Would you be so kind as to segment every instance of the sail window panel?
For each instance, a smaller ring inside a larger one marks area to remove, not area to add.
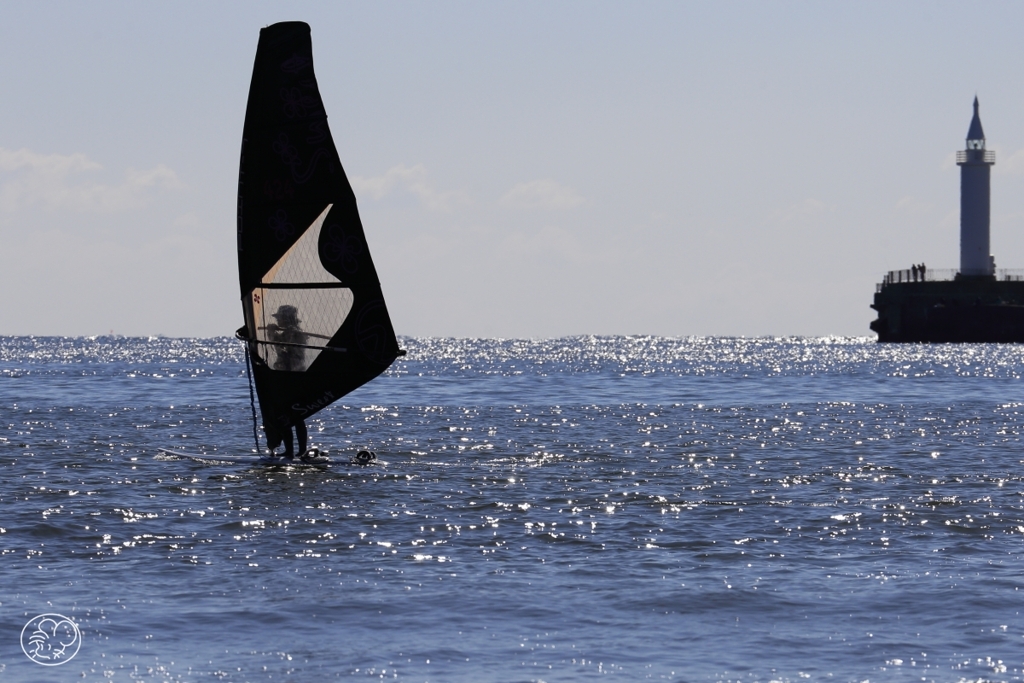
[[[353,307],[354,297],[351,289],[342,287],[320,288],[294,288],[280,289],[259,287],[251,294],[253,315],[256,326],[257,353],[270,369],[294,372],[304,372],[310,367],[345,321]],[[325,352],[331,353],[345,352],[332,347]]]
[[[261,284],[289,284],[340,283],[338,279],[324,268],[319,257],[319,242],[321,230],[333,204],[328,204],[313,223],[305,229],[302,235],[264,276]],[[286,212],[282,211],[270,217],[271,222],[277,221],[283,224],[288,220]],[[286,225],[284,229],[292,226]]]

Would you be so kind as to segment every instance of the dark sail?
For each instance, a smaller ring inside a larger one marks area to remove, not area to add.
[[[285,22],[261,29],[244,124],[239,179],[237,228],[240,288],[245,324],[238,334],[247,340],[256,390],[270,447],[275,448],[286,430],[382,373],[400,353],[359,217],[356,201],[334,145],[313,70],[310,26],[301,22]]]

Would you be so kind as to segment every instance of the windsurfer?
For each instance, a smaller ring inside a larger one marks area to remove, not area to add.
[[[273,316],[277,321],[266,326],[270,343],[280,343],[276,347],[276,359],[273,366],[274,370],[293,371],[303,371],[305,367],[305,353],[309,335],[301,329],[297,306],[292,305],[281,305]],[[283,456],[288,459],[294,458],[295,450],[295,439],[297,435],[300,456],[307,451],[308,432],[303,420],[299,419],[294,425],[287,428],[287,433],[281,435],[285,448]]]
[[[310,337],[329,339],[327,336],[304,331],[301,327],[297,306],[285,304],[278,307],[277,313],[271,314],[277,322],[257,328],[267,332],[267,343],[274,347],[275,353],[272,369],[280,371],[301,372],[306,370],[306,348]],[[292,425],[279,427],[269,424],[264,425],[269,447],[272,453],[283,443],[285,450],[281,457],[293,460],[295,453],[295,442],[297,436],[299,457],[307,455],[308,431],[303,420],[299,419]],[[245,326],[236,331],[236,337],[247,342],[251,341]]]
[[[251,371],[255,442],[262,453],[254,400],[258,398],[268,447],[294,457],[306,450],[306,429],[302,421],[384,372],[400,351],[365,239],[354,196],[331,137],[326,114],[314,74],[310,28],[303,22],[285,22],[262,28],[255,58],[242,138],[237,203],[237,240],[239,291],[246,325],[247,359]],[[268,191],[264,178],[279,178],[282,173],[292,178],[286,192]],[[302,93],[299,109],[289,100],[282,108],[280,95]],[[298,435],[299,451],[289,445]]]

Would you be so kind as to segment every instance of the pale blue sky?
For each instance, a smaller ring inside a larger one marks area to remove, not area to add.
[[[282,19],[310,22],[318,79],[339,153],[356,191],[369,242],[399,335],[538,337],[578,334],[753,335],[868,335],[874,285],[885,271],[924,261],[934,269],[958,264],[958,172],[953,155],[963,144],[977,92],[989,147],[998,153],[992,184],[992,249],[999,267],[1024,266],[1024,3],[557,2],[309,3],[305,2],[3,3],[0,14],[0,334],[229,335],[240,323],[234,244],[234,209],[239,142],[258,29]]]

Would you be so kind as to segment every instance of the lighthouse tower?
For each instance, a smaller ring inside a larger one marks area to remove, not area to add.
[[[974,97],[974,113],[967,136],[966,149],[957,153],[957,164],[961,169],[960,252],[960,277],[990,277],[994,275],[994,260],[990,254],[990,171],[995,162],[995,152],[985,150],[985,138],[980,120],[978,98]]]

